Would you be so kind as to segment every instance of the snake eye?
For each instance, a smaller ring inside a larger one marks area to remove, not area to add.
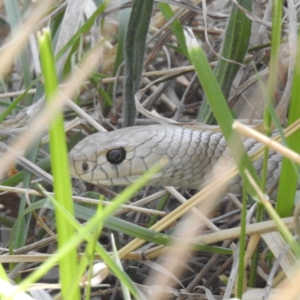
[[[126,157],[126,151],[122,148],[118,148],[120,149],[114,149],[108,152],[107,154],[107,158],[110,163],[114,164],[118,164],[122,162]]]
[[[87,162],[83,162],[82,165],[82,169],[85,173],[86,172],[89,170],[89,166]]]

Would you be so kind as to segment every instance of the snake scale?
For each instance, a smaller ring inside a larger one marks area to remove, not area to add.
[[[108,186],[119,185],[128,185],[139,177],[162,157],[167,158],[167,164],[150,180],[149,185],[160,186],[176,186],[200,189],[214,178],[220,172],[232,167],[234,163],[224,137],[221,133],[217,133],[173,126],[154,125],[125,128],[110,132],[92,134],[81,141],[70,151],[69,155],[71,174],[78,178],[96,185],[104,185]],[[272,188],[279,178],[282,156],[274,151],[270,150],[268,163],[267,188]],[[236,193],[241,193],[242,183],[241,177],[237,176],[228,183],[227,192]],[[250,155],[263,146],[253,138],[244,139],[244,147]],[[262,168],[262,157],[253,163],[254,167],[260,175]]]

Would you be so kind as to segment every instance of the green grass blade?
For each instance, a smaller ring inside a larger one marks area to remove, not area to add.
[[[12,114],[11,113],[23,99],[27,94],[27,92],[41,79],[39,78],[32,82],[31,84],[25,91],[12,102],[4,112],[0,114],[0,124],[8,115]]]
[[[265,133],[269,136],[271,132],[271,125],[272,119],[277,121],[275,115],[273,104],[274,94],[276,90],[278,63],[279,48],[281,39],[281,32],[282,10],[282,2],[277,0],[273,2],[272,15],[272,30],[271,51],[271,55],[269,67],[269,75],[267,89],[265,110],[264,113],[264,121]],[[251,265],[250,275],[249,286],[253,287],[256,285],[257,269],[258,261],[259,257],[257,248],[253,255]],[[260,187],[264,192],[267,178],[269,152],[268,148],[265,148],[264,153],[263,165],[261,178],[261,182]],[[259,203],[257,210],[256,218],[257,222],[262,221],[263,208],[261,204]]]
[[[248,180],[244,172],[246,168],[250,171],[251,175],[258,184],[259,180],[248,155],[245,150],[243,143],[237,132],[232,129],[233,119],[222,92],[218,82],[211,68],[204,52],[198,44],[191,30],[187,28],[186,31],[186,38],[190,59],[194,66],[201,84],[217,121],[220,126],[233,157],[237,165],[241,176],[246,183]],[[250,184],[248,186],[250,194],[254,197],[256,197],[256,192]]]
[[[52,170],[54,181],[54,189],[55,197],[69,213],[74,214],[74,211],[72,198],[70,176],[67,153],[67,149],[64,130],[62,114],[60,112],[51,123],[49,132],[50,138],[50,147]],[[50,31],[45,29],[43,35],[39,34],[38,38],[41,60],[42,71],[45,83],[46,102],[51,103],[58,92],[58,82],[55,67],[54,57],[52,47]],[[75,290],[73,299],[80,299],[79,287],[73,283],[76,275],[77,267],[77,253],[76,249],[72,249],[67,256],[60,260],[60,276],[62,287],[62,295],[66,300],[71,290]],[[58,210],[56,210],[56,220],[58,236],[58,244],[61,248],[75,232],[73,226],[65,221],[64,215]]]
[[[270,201],[267,199],[265,197],[261,190],[259,192],[259,188],[258,186],[252,179],[248,172],[246,171],[247,175],[249,178],[250,183],[257,189],[258,193],[258,198],[263,205],[266,210],[271,218],[275,223],[277,227],[278,231],[289,246],[290,248],[297,257],[298,259],[300,256],[300,245],[298,241],[296,241],[289,229],[284,223],[281,218],[273,207]]]
[[[272,13],[272,31],[271,50],[271,54],[269,68],[269,75],[267,87],[267,95],[265,108],[264,115],[264,122],[265,132],[269,137],[271,130],[272,116],[267,106],[273,106],[274,100],[274,96],[276,91],[278,71],[278,61],[279,49],[281,38],[281,32],[282,10],[282,1],[277,0],[273,2]],[[267,147],[264,154],[264,163],[262,173],[262,177],[261,186],[262,190],[265,190],[265,187],[267,175],[267,164],[269,151]]]
[[[104,227],[108,228],[117,232],[121,232],[130,236],[138,238],[154,243],[161,245],[167,245],[182,242],[168,234],[159,233],[150,229],[139,226],[113,216],[111,216],[104,221]],[[94,210],[90,208],[81,205],[75,204],[75,213],[77,218],[84,220],[88,220],[94,216]],[[200,244],[191,243],[191,247],[195,250],[200,251],[207,251],[217,253],[221,253],[227,255],[231,253],[231,250],[226,249],[218,247],[212,247]]]
[[[226,59],[242,63],[247,52],[251,33],[251,27],[252,23],[250,19],[234,5],[232,7],[230,16],[228,22],[220,55]],[[240,67],[240,65],[225,60],[219,57],[218,63],[214,71],[215,75],[223,93],[225,99],[228,99],[232,84]],[[197,119],[200,122],[208,124],[212,124],[216,121],[210,107],[209,101],[205,98]],[[252,0],[237,0],[238,3],[249,11],[252,11]]]
[[[277,62],[278,57],[280,41],[281,31],[281,11],[282,7],[280,3],[275,1],[273,4],[273,12],[272,33],[271,50],[270,69],[267,90],[265,100],[266,98],[266,102],[264,116],[264,125],[266,134],[270,136],[272,118],[277,123],[276,117],[274,115],[273,103],[274,95],[276,87],[277,78],[278,60]],[[249,286],[253,287],[256,283],[257,265],[259,257],[258,256],[258,250],[256,250],[253,255],[250,274]],[[264,158],[263,162],[261,187],[264,192],[266,183],[269,151],[267,147],[264,152]],[[263,207],[259,204],[256,217],[257,221],[261,221]]]
[[[84,273],[88,266],[88,281],[90,284],[92,275],[92,270],[94,262],[95,247],[102,230],[103,226],[103,222],[99,222],[99,226],[95,229],[91,236],[91,238],[87,244],[86,248],[78,266],[77,277],[74,282],[80,282]],[[86,299],[90,299],[91,287],[89,283],[85,290],[85,295]],[[101,215],[101,211],[102,207],[101,202],[98,206],[96,214],[97,214]],[[72,294],[69,295],[70,299],[73,299],[74,289]],[[74,219],[70,215],[71,220]],[[77,225],[77,229],[81,228]]]
[[[17,228],[14,241],[14,247],[17,248],[24,246],[27,238],[30,225],[30,220],[31,216],[26,216],[28,217],[24,218]],[[34,163],[36,162],[37,157],[40,145],[40,140],[38,139],[32,143],[25,153],[25,157],[30,161]],[[23,172],[23,187],[28,189],[31,185],[33,175],[25,169]],[[38,82],[36,92],[33,99],[34,102],[38,101],[44,94],[44,90],[42,84]],[[21,198],[18,215],[22,213],[25,208],[27,204],[26,196],[22,194]],[[37,198],[35,196],[30,199],[34,202]]]
[[[179,20],[174,20],[170,27],[178,42],[181,48],[176,50],[179,51],[184,54],[187,58],[189,58],[185,40],[183,27]],[[174,13],[173,11],[169,5],[165,3],[158,3],[157,5],[160,10],[167,21],[174,17]]]
[[[9,282],[9,278],[8,278],[4,268],[3,269],[3,265],[1,263],[0,265],[0,278],[8,282]]]
[[[14,248],[18,248],[24,246],[26,242],[29,225],[30,221],[30,217],[27,218],[23,218],[16,231],[14,242]],[[36,160],[38,149],[39,142],[34,142],[31,146],[25,153],[25,157],[29,160],[33,162]],[[32,177],[31,173],[25,170],[24,173],[23,184],[24,188],[29,188],[31,184]],[[26,197],[25,195],[22,195],[21,198],[18,215],[20,215],[24,210],[27,204]]]
[[[131,10],[132,9],[124,9],[120,11],[119,11],[118,15],[119,19],[118,34],[118,39],[117,52],[113,70],[112,74],[114,77],[117,73],[119,68],[123,62],[124,60],[124,48],[126,36],[126,31],[128,26]],[[108,92],[107,92],[109,99],[113,99],[113,93],[114,85],[118,83],[111,83],[108,88]],[[113,106],[112,105],[111,101],[106,101],[104,104],[104,115],[106,115],[106,111],[107,111],[109,106]],[[123,4],[126,0],[119,0],[119,2]]]
[[[282,165],[279,183],[277,200],[276,203],[276,210],[281,217],[291,216],[293,212],[294,203],[299,175],[299,167],[289,160],[284,157],[282,163]],[[291,125],[292,123],[300,118],[300,103],[299,99],[300,91],[300,84],[299,86],[300,78],[300,31],[298,31],[297,49],[295,66],[293,82],[292,87],[291,98],[290,102],[287,126]],[[300,153],[300,131],[298,131],[291,136],[287,138],[287,144],[290,149],[296,151],[294,152]]]
[[[124,127],[133,126],[135,122],[136,110],[134,95],[138,91],[140,84],[141,76],[143,68],[143,62],[146,44],[146,39],[151,17],[153,5],[153,0],[136,0],[133,5],[131,13],[126,37],[125,48],[125,75],[124,110]]]
[[[161,211],[162,211],[165,206],[166,205],[169,198],[169,197],[168,193],[167,195],[163,196],[156,207],[156,210]],[[147,228],[149,228],[153,226],[157,221],[159,217],[156,215],[152,215],[152,216],[149,221],[147,225]]]

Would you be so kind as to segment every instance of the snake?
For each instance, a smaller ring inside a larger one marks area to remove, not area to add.
[[[79,142],[69,153],[70,172],[74,177],[96,185],[113,186],[125,186],[134,182],[162,158],[167,162],[147,183],[153,186],[171,186],[201,189],[220,174],[235,165],[224,136],[220,133],[183,127],[159,125],[129,127],[108,132],[100,132],[90,135]],[[279,179],[282,160],[282,156],[273,150],[269,150],[266,189],[271,188]],[[237,194],[242,192],[243,183],[241,177],[239,175],[227,182],[226,191]],[[250,156],[263,145],[252,138],[244,138],[243,145]],[[263,157],[252,163],[256,171],[261,175],[263,164]]]

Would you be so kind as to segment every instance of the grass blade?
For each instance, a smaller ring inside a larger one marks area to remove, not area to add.
[[[245,150],[244,146],[237,132],[232,129],[233,119],[218,82],[211,68],[204,52],[198,44],[192,32],[187,27],[185,34],[189,53],[191,61],[194,65],[199,79],[217,121],[221,128],[227,143],[240,172],[240,175],[246,183],[248,180],[244,172],[245,169],[248,169],[255,181],[260,182],[248,155]],[[252,186],[248,185],[250,194],[255,197],[256,196],[256,192]]]
[[[276,205],[276,210],[281,217],[291,216],[293,212],[294,203],[299,175],[299,168],[292,162],[288,158],[283,158],[278,190]],[[300,84],[299,86],[300,78],[300,31],[298,31],[298,36],[296,58],[293,82],[290,102],[288,119],[287,126],[291,125],[294,122],[299,119],[300,115],[300,103],[299,99],[300,91]],[[300,132],[299,130],[291,136],[286,138],[288,147],[298,153],[300,153]]]
[[[219,83],[225,99],[228,99],[232,84],[240,67],[241,66],[227,60],[235,61],[242,64],[248,48],[251,32],[251,27],[252,23],[250,19],[233,4],[227,26],[221,52],[222,58],[219,58],[218,63],[214,71],[216,78]],[[215,118],[210,107],[209,101],[205,98],[198,116],[197,120],[202,123],[211,124],[215,123]],[[249,11],[252,11],[252,0],[239,0],[238,3]]]
[[[176,19],[170,26],[171,29],[173,33],[177,39],[179,46],[180,44],[180,49],[179,49],[176,51],[181,51],[188,59],[188,53],[185,40],[183,27],[179,20]],[[168,4],[164,3],[157,3],[158,7],[166,19],[166,20],[170,20],[173,16],[174,18],[174,13],[170,6]]]
[[[74,216],[74,211],[72,198],[70,176],[67,154],[67,150],[62,115],[60,112],[56,117],[50,126],[50,147],[52,170],[54,181],[54,191],[56,200],[60,202],[64,208]],[[38,37],[41,59],[42,71],[45,81],[45,90],[47,103],[50,104],[58,92],[58,82],[55,67],[54,57],[51,45],[51,38],[50,31],[45,29]],[[74,295],[73,299],[80,299],[79,287],[73,283],[76,275],[77,267],[77,253],[76,248],[72,248],[67,256],[60,260],[60,275],[62,286],[62,292],[63,298],[67,299],[71,290],[74,290]],[[75,233],[73,226],[69,223],[65,221],[64,215],[58,210],[56,210],[56,219],[58,235],[58,245],[61,247],[68,242],[69,237]]]
[[[137,92],[139,88],[143,66],[143,61],[146,45],[146,41],[153,5],[153,0],[136,0],[133,5],[130,17],[126,39],[125,46],[125,84],[124,107],[124,127],[133,126],[135,121],[136,109],[134,98],[135,93]]]

